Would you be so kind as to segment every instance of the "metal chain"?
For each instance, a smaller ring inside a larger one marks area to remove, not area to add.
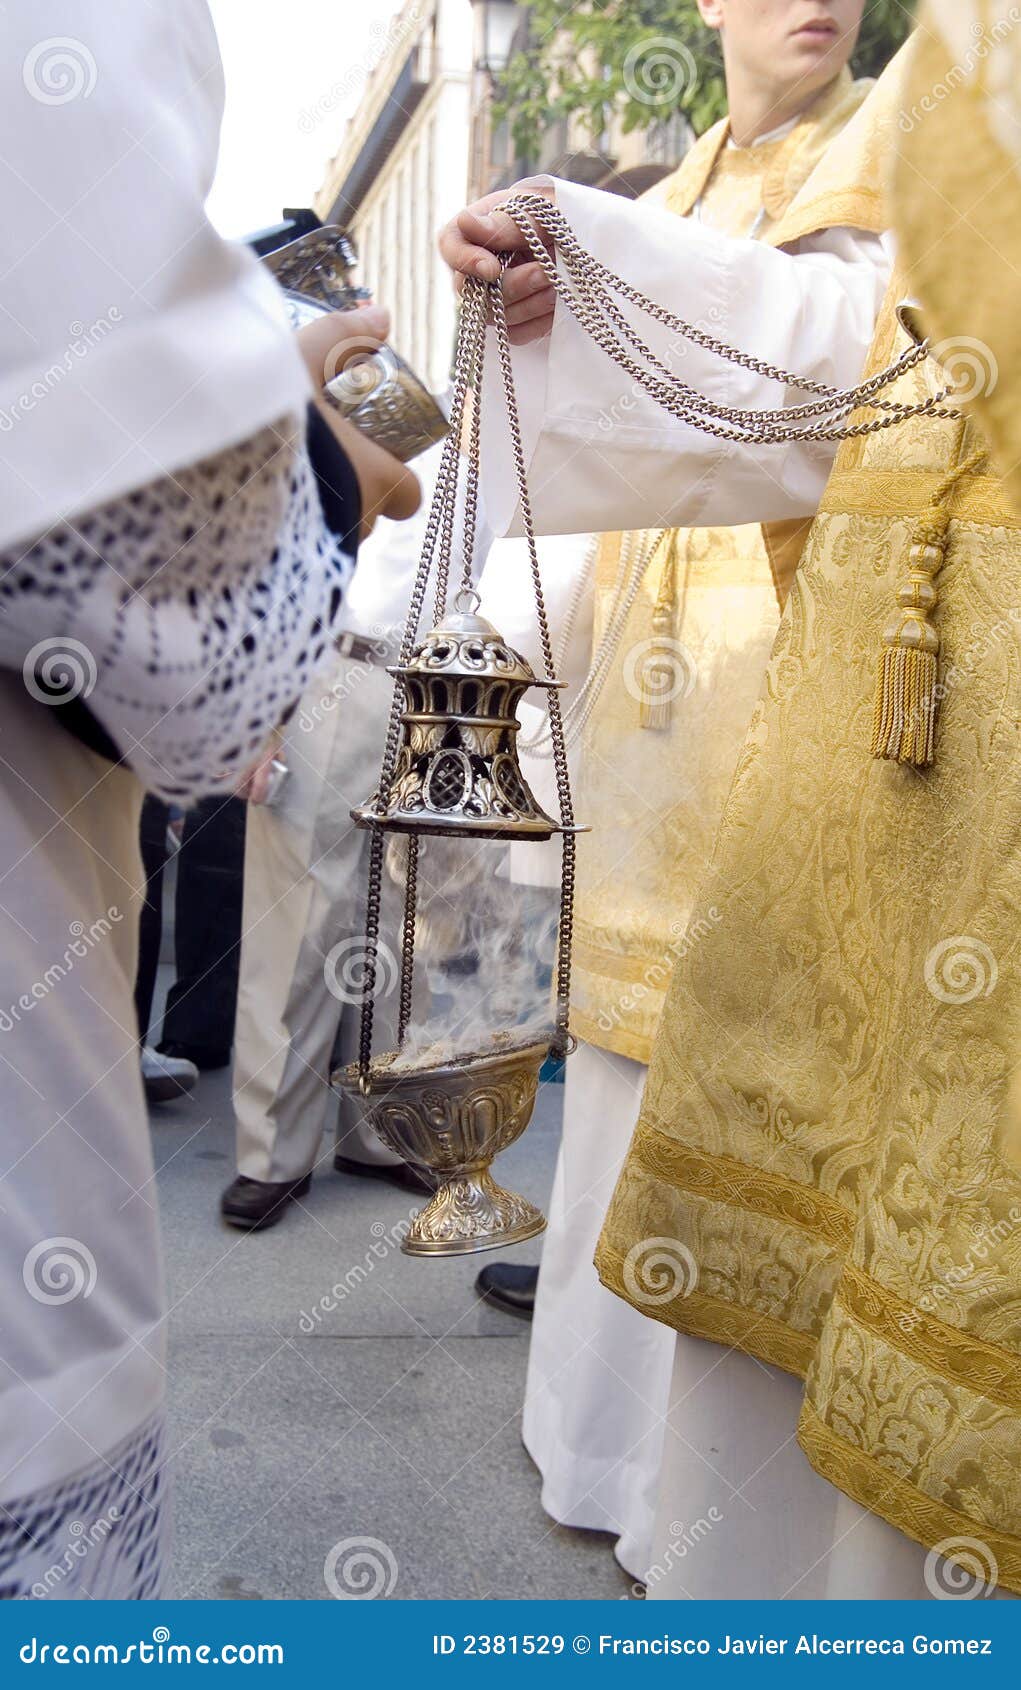
[[[572,1046],[569,1025],[571,972],[576,873],[576,838],[574,814],[559,693],[553,690],[549,692],[549,722],[562,831],[562,879],[557,944],[556,983],[556,1033],[550,1053],[564,1058]],[[474,282],[467,285],[486,289],[495,332],[520,502],[521,521],[528,547],[541,649],[547,677],[553,678],[553,651],[545,604],[527,481],[526,463],[516,397],[506,315],[501,281],[484,284]]]
[[[484,332],[484,299],[467,296],[459,320],[448,435],[445,442],[399,652],[399,666],[406,666],[413,653],[438,543],[441,551],[437,563],[437,578],[448,569],[460,458],[460,444],[475,347]],[[361,1089],[367,1091],[372,1058],[373,1008],[377,977],[377,964],[384,858],[382,832],[374,829],[369,856],[365,927],[365,967],[360,1008],[359,1071]],[[398,757],[404,697],[403,681],[397,676],[388,720],[375,808],[380,815],[385,813]]]
[[[802,377],[732,347],[679,318],[612,273],[581,246],[563,215],[541,195],[517,195],[502,204],[566,307],[607,355],[671,415],[713,437],[750,445],[857,438],[923,415],[958,417],[957,409],[944,406],[949,389],[910,405],[879,395],[928,356],[927,343],[907,350],[894,363],[856,386],[840,389]],[[542,655],[548,679],[556,675],[531,511],[502,285],[466,277],[459,320],[450,421],[400,650],[400,667],[411,660],[434,561],[437,581],[437,621],[445,611],[467,402],[472,404],[465,455],[466,488],[462,587],[470,590],[477,516],[483,361],[487,315],[494,327],[524,533],[528,548]],[[777,411],[723,406],[684,384],[663,364],[621,312],[611,294],[616,293],[666,327],[717,356],[764,377],[815,396],[812,401]],[[565,722],[558,693],[550,691],[547,731],[556,778],[562,833],[563,864],[556,969],[556,1035],[551,1049],[565,1055],[570,1046],[569,1011],[576,867],[576,831],[567,760]],[[614,611],[584,687],[568,716],[573,730],[579,733],[597,700],[642,579],[659,538],[641,548],[629,576],[622,559]],[[366,913],[366,966],[361,1008],[359,1067],[363,1091],[369,1087],[384,851],[383,831],[372,830]],[[418,840],[411,836],[409,847],[402,941],[399,1040],[404,1039],[412,1008]],[[378,791],[380,815],[388,799],[398,758],[404,689],[398,676],[387,730]],[[866,406],[882,414],[856,425],[841,420]],[[562,270],[547,247],[544,234],[560,248]],[[637,364],[627,345],[645,362]]]
[[[516,195],[500,207],[518,225],[532,253],[567,309],[607,355],[670,414],[711,436],[743,444],[781,444],[804,440],[837,441],[869,434],[921,415],[957,416],[956,409],[942,406],[951,393],[944,389],[922,402],[911,404],[877,399],[877,395],[928,356],[926,344],[907,349],[892,365],[851,388],[839,389],[801,377],[736,349],[664,309],[615,275],[582,248],[564,216],[541,195]],[[618,310],[609,293],[611,289],[673,331],[720,357],[785,385],[818,395],[815,401],[779,410],[757,410],[721,405],[687,386],[665,367]],[[854,425],[842,423],[827,428],[820,420],[805,428],[791,426],[792,422],[837,415],[845,417],[866,406],[884,412],[880,417]],[[617,337],[623,337],[651,367],[643,368],[627,354]],[[544,230],[560,250],[563,272],[539,233]],[[577,291],[568,286],[569,275]]]
[[[581,736],[600,698],[618,651],[632,608],[652,559],[667,530],[625,533],[621,538],[619,562],[611,607],[605,629],[580,688],[563,715],[566,746],[572,747]],[[566,657],[567,643],[583,596],[588,587],[590,573],[600,537],[595,535],[595,545],[590,548],[566,613],[563,634],[558,645],[558,674]],[[521,748],[541,760],[548,760],[552,754],[552,743],[547,712],[532,738],[518,740]]]
[[[419,842],[417,835],[409,835],[406,869],[405,897],[403,922],[398,1031],[397,1038],[399,1048],[403,1045],[412,1010],[414,971],[414,956],[417,902],[417,881]]]

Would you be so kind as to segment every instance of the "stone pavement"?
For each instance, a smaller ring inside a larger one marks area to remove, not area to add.
[[[393,1231],[417,1205],[411,1196],[381,1183],[334,1174],[327,1157],[308,1197],[269,1232],[248,1235],[223,1225],[216,1210],[220,1190],[233,1174],[229,1073],[204,1075],[194,1096],[152,1111],[171,1308],[170,1403],[176,1486],[176,1537],[168,1595],[179,1598],[328,1599],[324,1568],[331,1551],[346,1540],[372,1540],[360,1565],[356,1549],[348,1577],[370,1579],[381,1565],[394,1598],[620,1598],[632,1589],[605,1535],[556,1527],[539,1507],[539,1477],[519,1438],[529,1327],[474,1297],[473,1280],[487,1255],[431,1261],[401,1255]],[[498,1161],[500,1176],[542,1203],[551,1185],[563,1087],[545,1084],[529,1132]],[[517,1249],[515,1260],[537,1261],[541,1239]],[[337,1285],[333,1310],[319,1303]]]

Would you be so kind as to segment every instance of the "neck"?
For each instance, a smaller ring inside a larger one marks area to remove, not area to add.
[[[770,133],[799,116],[820,97],[826,88],[816,88],[806,91],[803,82],[787,88],[763,82],[744,67],[730,64],[725,50],[725,64],[731,139],[739,146],[749,146],[763,135]]]

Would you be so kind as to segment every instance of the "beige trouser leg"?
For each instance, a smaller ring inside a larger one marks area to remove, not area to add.
[[[339,1149],[354,1160],[396,1163],[363,1122],[358,1104],[331,1091],[329,1077],[338,1036],[341,1057],[353,1054],[357,1042],[359,959],[363,947],[366,833],[353,825],[349,810],[369,797],[376,781],[392,683],[383,669],[342,659],[331,689],[319,685],[307,695],[288,730],[285,754],[291,771],[277,806],[250,808],[246,847],[243,934],[235,1041],[234,1077],[238,1172],[259,1180],[277,1182],[301,1178],[319,1159],[324,1129],[337,1112]],[[397,1005],[393,970],[387,970],[375,1009],[381,1049]]]

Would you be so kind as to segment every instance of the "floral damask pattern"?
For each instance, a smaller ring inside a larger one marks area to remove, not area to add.
[[[606,1284],[623,1294],[618,1264],[641,1238],[679,1237],[699,1262],[697,1293],[652,1311],[678,1328],[732,1343],[807,1378],[801,1442],[820,1472],[928,1545],[969,1526],[995,1549],[1002,1583],[1021,1591],[1021,1173],[1003,1154],[1009,1088],[1021,1031],[1021,523],[1004,502],[987,463],[956,492],[947,562],[938,581],[943,688],[934,767],[920,772],[869,756],[877,655],[905,568],[913,520],[951,464],[960,432],[950,419],[891,430],[843,445],[783,620],[695,915],[715,906],[721,918],[675,970],[635,1141],[609,1212],[598,1260]],[[876,368],[900,345],[894,281],[873,350]],[[917,398],[930,377],[916,372],[902,381],[897,397]]]

